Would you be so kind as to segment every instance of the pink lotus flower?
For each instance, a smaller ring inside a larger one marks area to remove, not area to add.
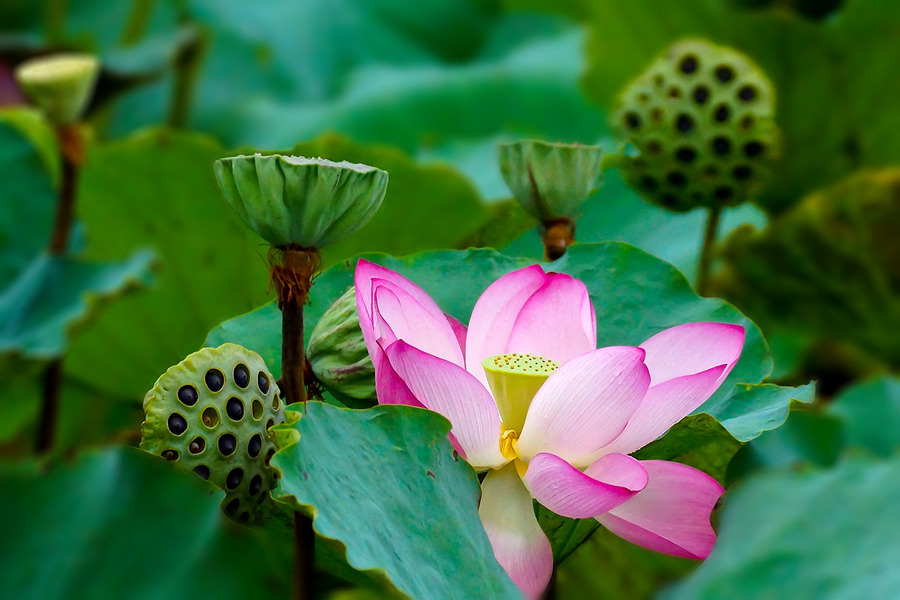
[[[745,334],[741,326],[716,323],[691,323],[664,330],[636,347],[618,346],[595,349],[596,317],[585,285],[570,276],[545,272],[537,265],[509,273],[492,284],[476,302],[468,329],[446,315],[423,290],[391,270],[360,260],[355,279],[360,324],[376,369],[376,386],[379,402],[419,405],[444,415],[451,423],[451,442],[475,469],[490,469],[483,481],[479,513],[498,561],[527,597],[536,598],[544,591],[552,573],[553,558],[549,542],[535,518],[531,498],[566,518],[594,518],[618,536],[649,549],[702,560],[716,542],[709,515],[724,490],[714,479],[694,468],[668,461],[639,461],[628,455],[659,437],[710,397],[738,361]]]

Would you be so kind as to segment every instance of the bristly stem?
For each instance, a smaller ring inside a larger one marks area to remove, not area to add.
[[[697,292],[701,295],[706,296],[709,292],[711,263],[712,259],[712,250],[716,240],[719,222],[721,215],[721,207],[716,206],[711,208],[708,217],[698,269],[697,280]]]
[[[545,252],[545,259],[549,261],[554,261],[565,255],[567,248],[575,243],[575,223],[570,219],[565,217],[546,221],[541,224],[539,229]]]
[[[302,251],[290,249],[283,254],[282,264],[273,269],[273,278],[278,294],[278,304],[282,312],[282,396],[287,404],[306,403],[307,399],[304,372],[306,365],[304,342],[304,309],[316,260],[306,260],[311,257]],[[295,563],[294,575],[295,585],[295,599],[300,600],[313,600],[313,575],[315,544],[315,537],[311,518],[295,510],[294,519]]]
[[[48,246],[48,253],[57,257],[65,255],[68,247],[73,222],[78,170],[83,157],[83,149],[78,125],[60,125],[57,129],[57,137],[60,151],[62,175],[56,210],[54,226]],[[63,356],[53,358],[44,371],[42,377],[41,403],[38,420],[35,447],[37,453],[48,452],[54,445],[55,441],[62,382],[62,372]]]

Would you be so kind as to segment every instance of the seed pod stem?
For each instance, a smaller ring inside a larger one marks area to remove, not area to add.
[[[707,295],[709,292],[710,272],[712,256],[712,250],[715,243],[722,208],[718,205],[710,208],[705,231],[698,269],[697,282],[697,290],[700,295]]]
[[[73,223],[78,172],[84,157],[84,147],[80,129],[77,124],[61,124],[56,126],[56,131],[61,159],[61,182],[57,202],[54,226],[47,251],[54,256],[66,255]],[[63,356],[52,359],[45,369],[42,378],[41,404],[35,448],[37,453],[44,453],[54,446],[61,385]]]
[[[562,257],[566,252],[568,247],[575,243],[575,223],[570,219],[565,217],[546,221],[541,224],[539,230],[545,250],[545,259],[549,261],[553,261]]]

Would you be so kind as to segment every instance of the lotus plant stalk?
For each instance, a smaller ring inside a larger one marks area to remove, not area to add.
[[[82,128],[80,120],[95,88],[99,65],[96,57],[79,54],[60,54],[55,56],[37,58],[22,63],[16,70],[16,79],[28,99],[39,108],[54,127],[60,151],[61,175],[55,220],[47,251],[54,256],[66,255],[73,222],[78,172],[84,161],[84,148]],[[54,445],[62,375],[63,355],[50,360],[43,375],[41,404],[35,450],[40,453],[50,450]]]
[[[367,223],[379,208],[386,192],[388,174],[382,170],[366,165],[297,156],[254,154],[221,159],[214,164],[217,179],[226,199],[239,218],[250,228],[272,245],[269,255],[271,277],[282,316],[282,358],[281,362],[283,395],[287,403],[306,403],[308,398],[304,377],[305,365],[303,308],[308,301],[313,279],[321,266],[320,249],[350,236]],[[313,598],[313,573],[315,538],[312,519],[297,511],[294,519],[296,598],[306,600]]]

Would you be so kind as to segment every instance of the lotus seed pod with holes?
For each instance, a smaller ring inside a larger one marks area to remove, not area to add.
[[[763,72],[744,55],[727,48],[696,40],[676,43],[624,90],[612,118],[614,127],[638,149],[639,155],[624,159],[620,167],[626,181],[649,200],[674,211],[685,211],[700,206],[708,207],[734,205],[747,201],[759,192],[769,180],[780,149],[780,138],[774,118],[775,98],[773,87]]]
[[[351,288],[337,300],[323,315],[313,330],[308,347],[307,354],[313,372],[318,380],[331,392],[339,398],[345,396],[358,400],[376,399],[374,367],[368,352],[359,323],[356,303],[355,288]]]
[[[542,222],[563,218],[573,219],[577,217],[581,205],[599,186],[602,178],[601,165],[602,148],[587,145],[554,143],[532,140],[521,140],[500,145],[499,150],[501,173],[516,200],[533,216]]]
[[[248,522],[255,516],[256,508],[275,484],[275,475],[268,463],[276,449],[268,429],[285,421],[284,409],[274,379],[259,355],[238,345],[228,343],[216,348],[203,348],[167,370],[145,396],[143,404],[145,416],[140,447],[146,451],[176,462],[226,491],[221,507],[226,515],[240,522]]]
[[[299,246],[305,248],[323,248],[347,238],[366,224],[378,210],[384,197],[388,181],[388,172],[367,165],[296,156],[268,155],[255,154],[251,156],[236,156],[215,161],[215,171],[219,185],[230,206],[246,225],[275,247]]]
[[[17,67],[15,73],[16,79],[28,99],[45,113],[49,121],[58,124],[66,124],[80,119],[93,93],[95,87],[99,69],[99,61],[95,56],[83,54],[59,54],[51,56],[36,58],[24,62]]]

